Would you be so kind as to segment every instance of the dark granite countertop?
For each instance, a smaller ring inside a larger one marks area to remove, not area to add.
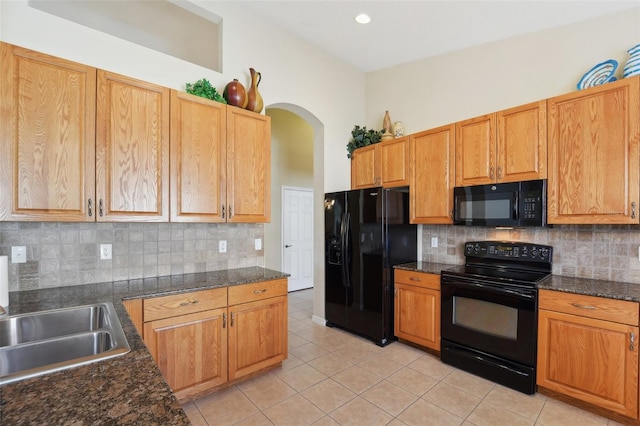
[[[459,265],[430,262],[425,262],[420,261],[416,262],[412,262],[393,266],[397,269],[402,269],[411,271],[428,273],[435,274],[440,274],[441,271],[454,267]]]
[[[552,275],[537,285],[539,289],[552,290],[571,293],[622,300],[640,302],[640,284],[583,278],[560,276],[556,275]]]
[[[551,275],[537,285],[539,289],[543,289],[593,296],[622,300],[640,302],[640,284],[583,278]],[[424,262],[413,262],[405,264],[396,265],[395,268],[427,273],[440,274],[441,271],[458,265]]]
[[[110,301],[114,304],[131,349],[126,355],[95,363],[0,386],[0,425],[58,424],[93,425],[109,424],[164,425],[185,425],[190,423],[131,321],[122,303],[124,299],[154,297],[174,293],[244,284],[287,277],[289,274],[258,267],[237,269],[66,287],[16,292],[10,292],[10,314],[16,314]]]

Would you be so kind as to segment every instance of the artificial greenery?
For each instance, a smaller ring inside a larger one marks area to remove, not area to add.
[[[351,139],[347,145],[346,145],[348,153],[347,157],[351,158],[354,150],[360,147],[366,146],[380,142],[383,132],[382,130],[378,131],[371,129],[369,130],[365,127],[361,127],[356,124],[351,133]]]
[[[211,84],[207,79],[201,79],[196,82],[192,84],[190,83],[186,83],[186,92],[191,94],[212,100],[222,103],[227,103],[223,97]]]

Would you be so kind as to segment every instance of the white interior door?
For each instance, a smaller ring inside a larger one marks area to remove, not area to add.
[[[283,263],[282,270],[290,275],[288,283],[288,291],[294,291],[313,287],[313,189],[283,187],[282,202],[282,259]]]

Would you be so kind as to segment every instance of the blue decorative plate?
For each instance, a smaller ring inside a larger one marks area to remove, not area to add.
[[[611,59],[596,65],[583,76],[577,85],[578,90],[592,87],[606,83],[615,80],[614,74],[618,66],[618,61]]]

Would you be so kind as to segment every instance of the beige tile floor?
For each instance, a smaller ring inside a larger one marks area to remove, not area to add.
[[[193,425],[285,425],[300,426],[351,425],[362,426],[389,425],[454,425],[475,426],[529,425],[562,426],[619,425],[613,421],[538,394],[528,396],[441,363],[436,356],[395,341],[382,349],[369,341],[340,330],[317,325],[311,321],[312,305],[312,290],[289,293],[289,357],[281,367],[263,375],[185,404],[184,408]]]

